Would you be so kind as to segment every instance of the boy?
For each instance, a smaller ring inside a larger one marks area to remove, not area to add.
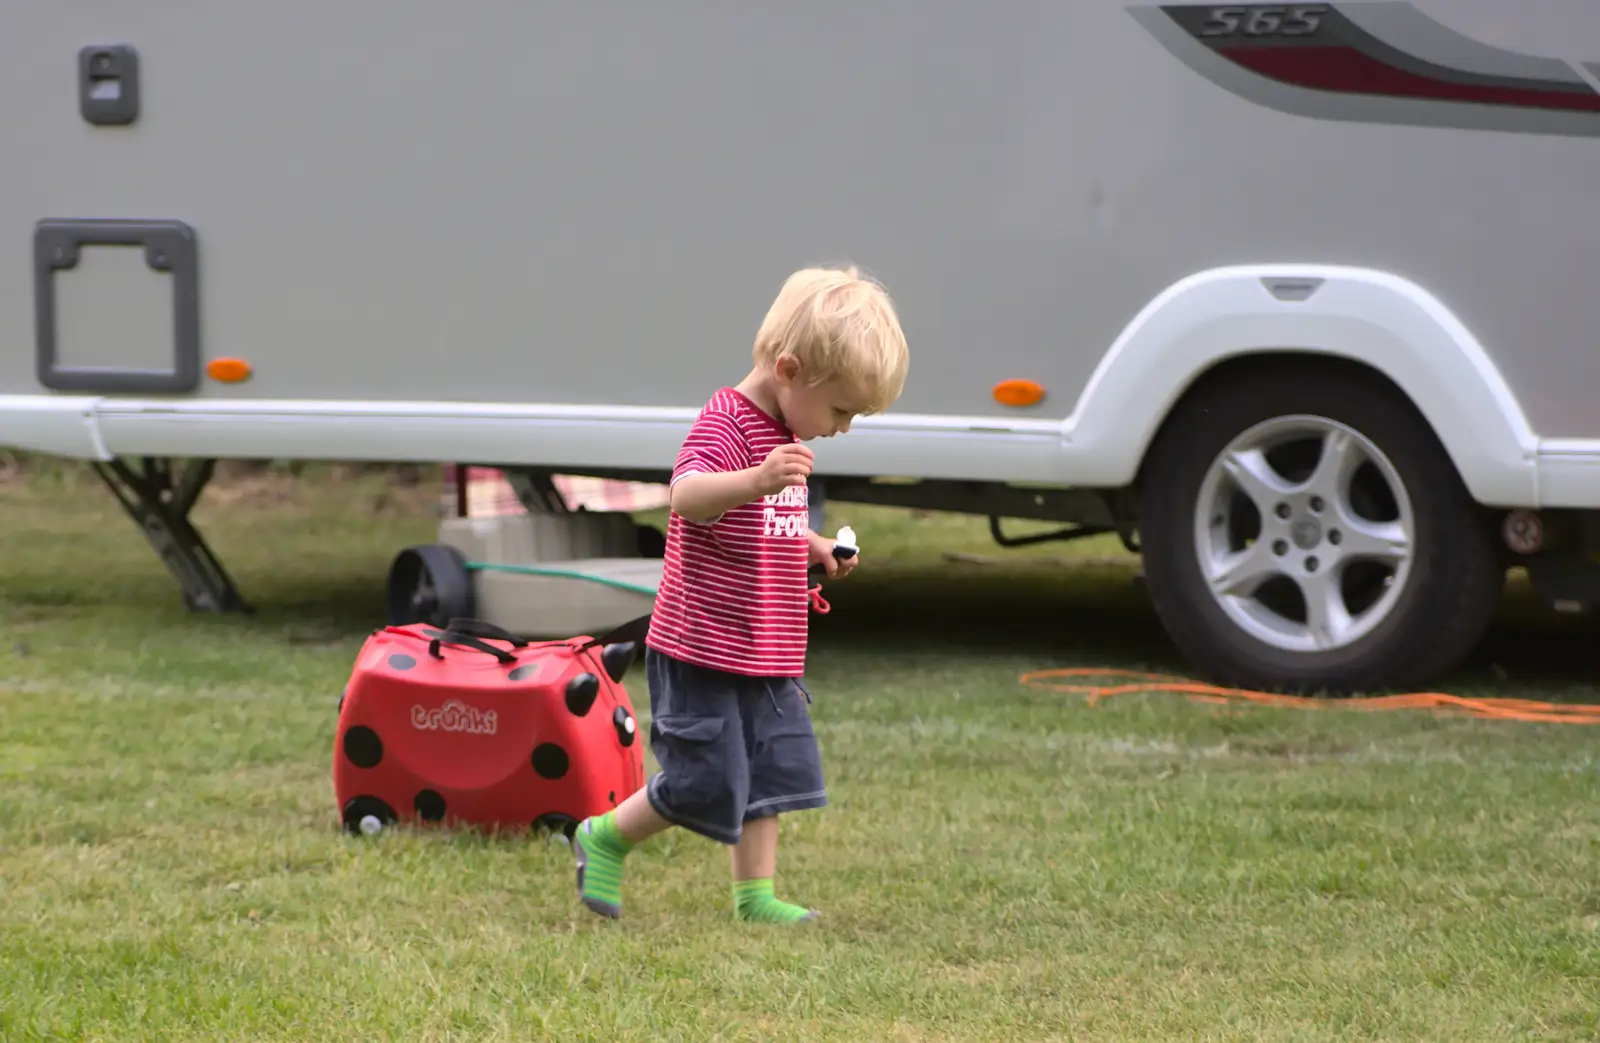
[[[809,530],[806,492],[813,454],[802,442],[847,432],[855,416],[882,412],[899,397],[908,369],[908,348],[893,305],[883,288],[854,268],[806,268],[788,277],[758,330],[752,353],[754,367],[736,387],[720,389],[703,408],[678,454],[670,482],[670,513],[663,575],[645,644],[646,673],[652,711],[651,748],[663,769],[613,811],[581,822],[574,840],[580,900],[594,913],[619,918],[621,872],[627,851],[672,824],[730,846],[735,917],[746,921],[788,923],[815,920],[817,913],[774,897],[778,815],[828,803],[803,683],[808,621],[807,569],[820,562],[831,577],[848,575],[857,558],[835,561],[834,541]]]

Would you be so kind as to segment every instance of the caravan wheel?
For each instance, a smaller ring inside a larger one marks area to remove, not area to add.
[[[1408,400],[1384,382],[1345,369],[1311,372],[1278,369],[1218,380],[1196,389],[1171,417],[1145,464],[1140,515],[1147,585],[1171,638],[1192,661],[1227,683],[1274,690],[1352,692],[1419,684],[1462,661],[1486,629],[1500,594],[1502,576],[1490,531],[1432,432]]]

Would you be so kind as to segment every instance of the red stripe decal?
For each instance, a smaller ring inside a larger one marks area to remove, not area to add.
[[[1540,89],[1454,83],[1432,79],[1389,66],[1352,47],[1303,45],[1294,47],[1220,46],[1216,51],[1243,67],[1269,78],[1300,87],[1330,91],[1600,113],[1600,95],[1590,90],[1581,93]]]

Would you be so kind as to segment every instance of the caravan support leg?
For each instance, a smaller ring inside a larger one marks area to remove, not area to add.
[[[565,500],[555,486],[550,471],[520,468],[508,468],[501,472],[526,512],[537,515],[561,515],[569,513]]]
[[[215,460],[193,461],[184,469],[174,487],[172,470],[167,460],[145,457],[138,473],[120,460],[94,464],[95,468],[180,585],[185,605],[191,611],[224,612],[250,612],[250,607],[243,601],[233,582],[187,517],[213,473]]]

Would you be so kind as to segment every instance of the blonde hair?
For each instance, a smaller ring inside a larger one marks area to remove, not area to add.
[[[807,267],[788,276],[758,329],[752,353],[757,366],[770,366],[786,356],[800,361],[804,380],[812,386],[837,379],[863,400],[862,414],[882,413],[900,396],[908,371],[908,346],[892,301],[883,285],[854,265],[839,267]]]

